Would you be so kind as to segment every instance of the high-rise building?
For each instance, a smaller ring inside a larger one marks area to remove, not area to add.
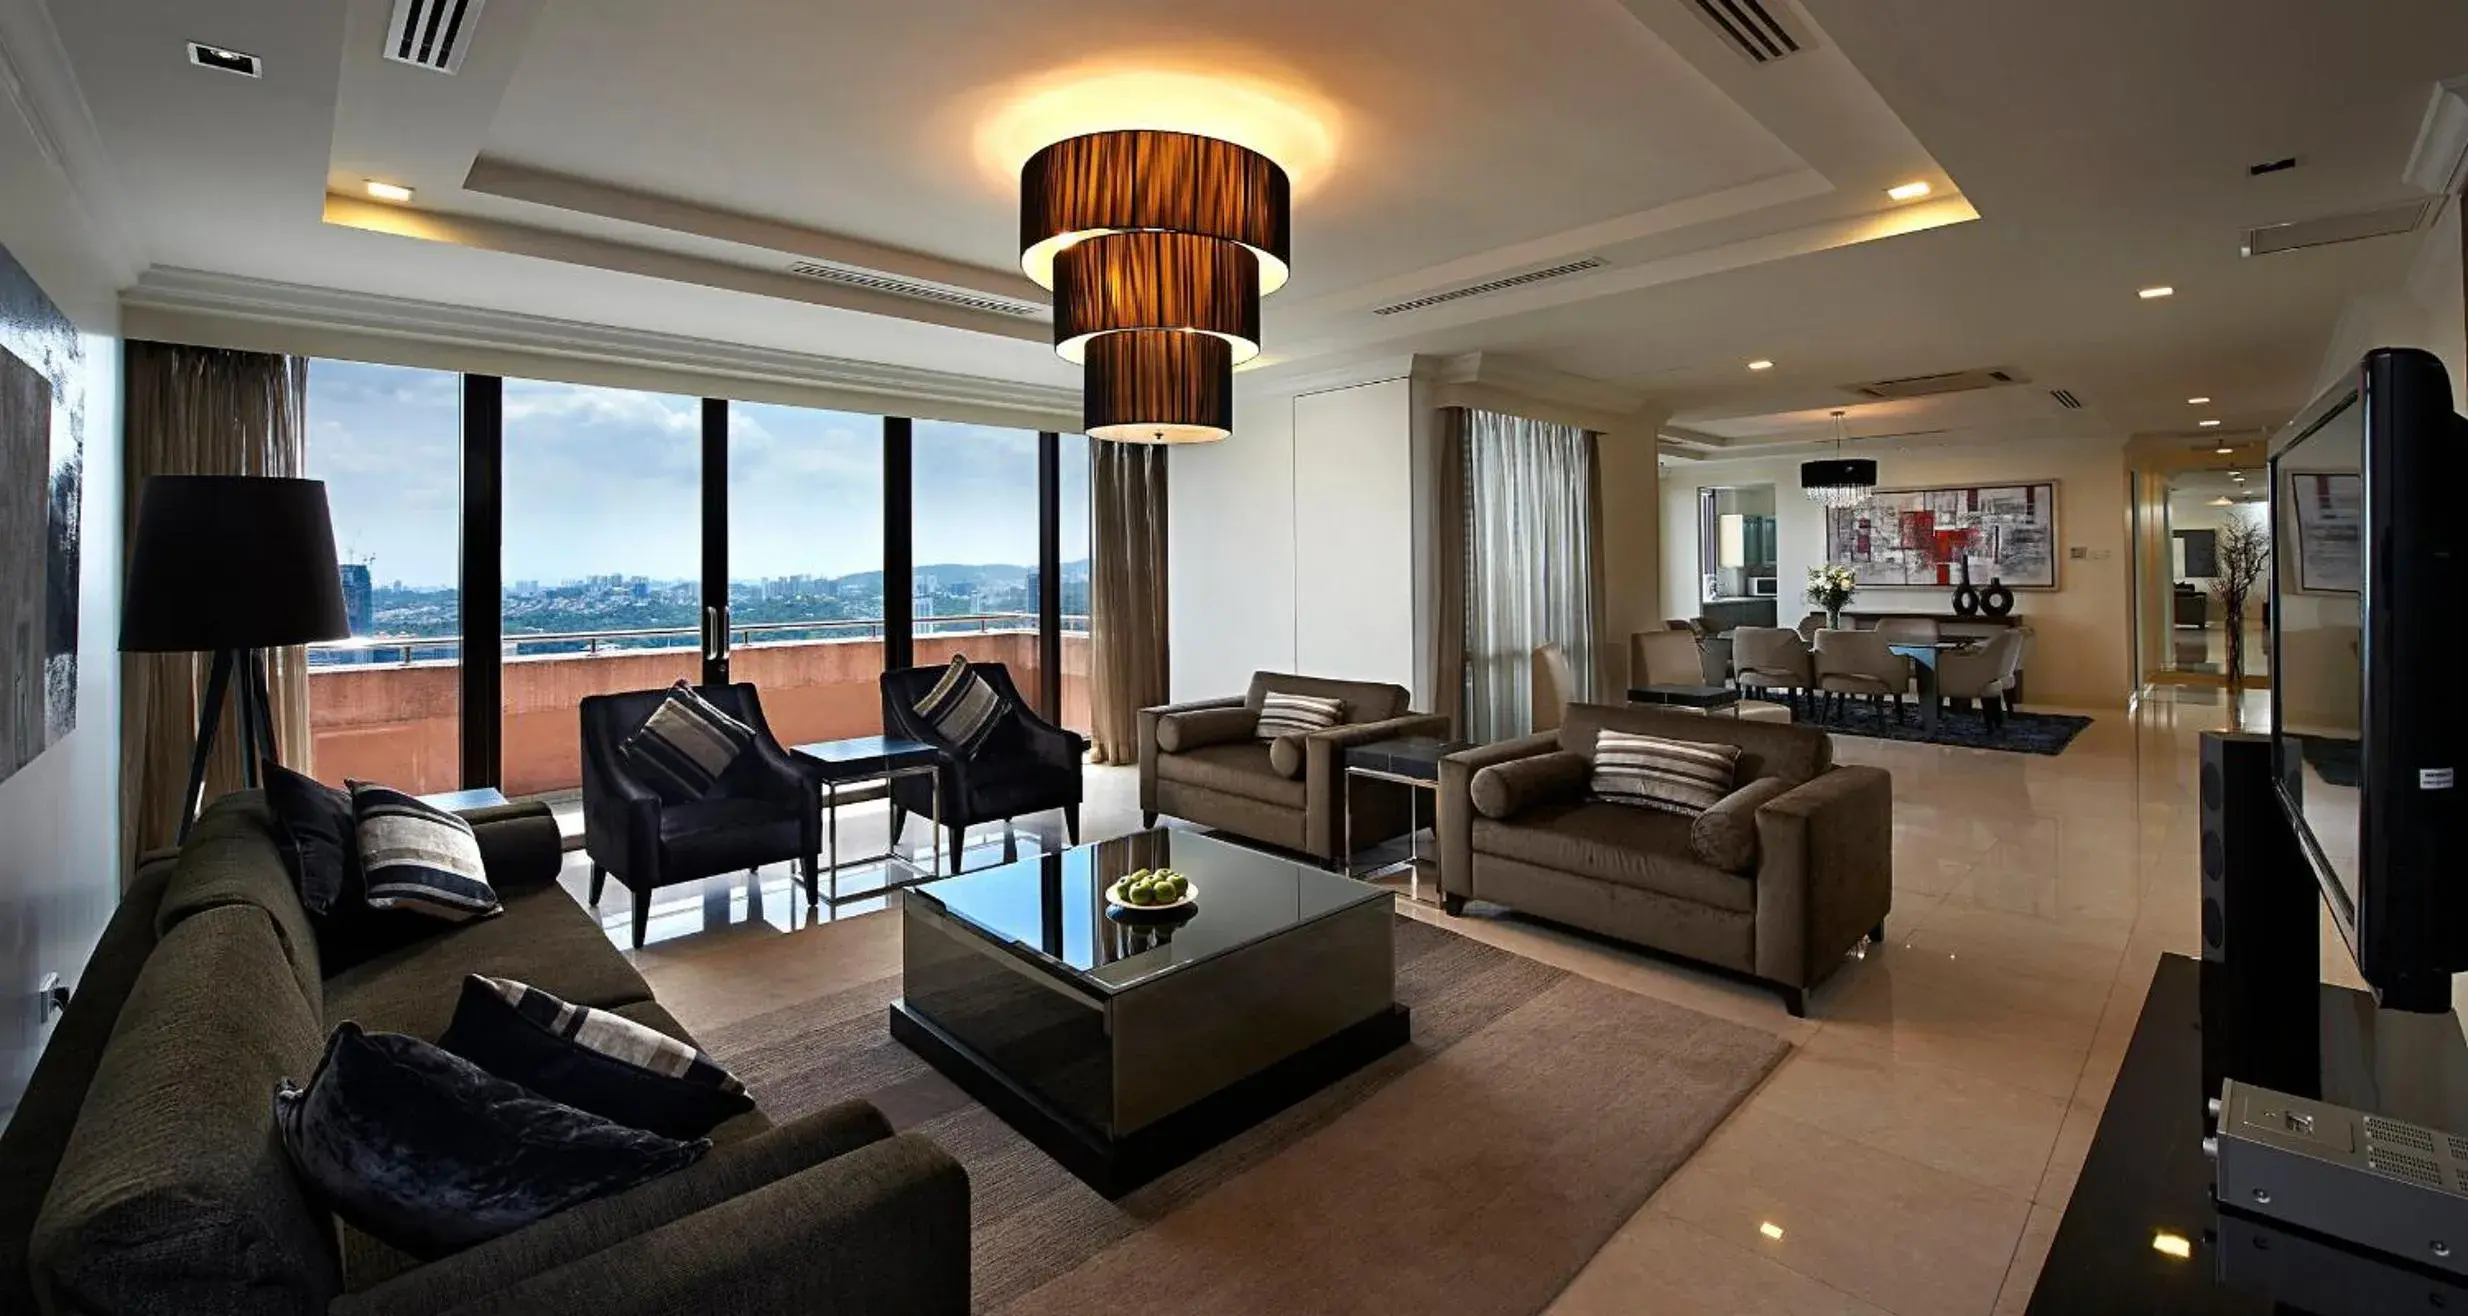
[[[340,581],[349,632],[354,637],[374,634],[372,584],[370,567],[367,563],[348,562],[339,565]]]

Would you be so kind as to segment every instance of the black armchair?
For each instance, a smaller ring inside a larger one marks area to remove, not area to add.
[[[606,874],[613,873],[633,894],[633,946],[642,947],[647,929],[650,893],[660,887],[792,859],[797,860],[810,902],[818,899],[819,788],[770,733],[752,684],[698,686],[700,696],[755,731],[755,741],[702,801],[668,805],[632,772],[618,746],[659,707],[666,689],[584,697],[580,704],[585,848],[592,862],[590,899],[597,906]]]
[[[932,813],[936,786],[941,790],[941,820],[948,833],[954,871],[958,871],[966,827],[1050,809],[1062,810],[1070,844],[1078,845],[1083,763],[1089,742],[1079,734],[1051,724],[1030,710],[1002,663],[970,663],[970,670],[988,681],[1005,699],[1008,711],[988,733],[973,756],[962,752],[914,709],[945,671],[943,665],[888,671],[881,676],[885,733],[917,740],[941,751],[935,782],[913,777],[897,779],[891,785],[891,824],[895,845],[909,813]]]

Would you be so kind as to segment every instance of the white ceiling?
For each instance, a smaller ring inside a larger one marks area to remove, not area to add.
[[[2406,198],[2399,176],[2431,84],[2468,64],[2468,7],[2451,0],[2374,0],[2375,23],[2320,0],[1766,0],[1811,40],[1803,54],[1759,68],[1722,46],[1681,0],[1426,0],[1414,5],[1275,0],[1209,10],[1134,0],[489,0],[464,69],[450,78],[377,58],[389,0],[47,0],[120,191],[132,201],[141,260],[172,285],[194,273],[442,303],[1031,384],[1075,384],[1031,321],[848,292],[782,272],[813,256],[991,293],[1017,295],[1014,159],[1046,133],[1183,115],[1288,158],[1297,171],[1295,282],[1269,304],[1267,367],[1291,372],[1403,351],[1503,353],[1669,402],[1678,428],[1725,447],[1810,442],[1853,381],[1997,365],[2029,378],[2011,390],[1854,411],[1853,433],[1944,432],[2028,439],[2192,427],[2184,397],[2207,393],[2231,428],[2269,425],[2299,406],[2343,304],[2397,286],[2417,245],[2408,235],[2247,261],[2236,253],[2241,228]],[[1595,272],[1392,317],[1371,307],[1584,256],[1605,262]],[[190,38],[248,50],[268,62],[262,83],[188,67]],[[408,210],[343,196],[373,176],[419,188]],[[1929,201],[1897,207],[1882,189],[1913,177],[1936,185]],[[2294,155],[2299,169],[2249,179],[2246,164]],[[2142,303],[2133,290],[2157,282],[2178,296]]]

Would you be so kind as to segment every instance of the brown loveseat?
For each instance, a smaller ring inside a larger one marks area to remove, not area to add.
[[[1263,672],[1254,675],[1247,695],[1146,709],[1139,714],[1141,808],[1148,827],[1163,813],[1335,863],[1346,842],[1344,749],[1404,736],[1447,737],[1448,718],[1409,712],[1409,692],[1395,684],[1341,681]],[[1343,726],[1273,745],[1256,737],[1257,715],[1270,691],[1343,700]],[[1401,835],[1407,830],[1410,802],[1399,788],[1378,783],[1358,784],[1352,839],[1358,849]]]
[[[1832,739],[1821,730],[1648,709],[1577,704],[1558,731],[1485,746],[1443,759],[1437,808],[1443,901],[1452,915],[1476,898],[1746,974],[1776,986],[1794,1016],[1805,1014],[1807,995],[1865,935],[1881,941],[1892,894],[1892,796],[1890,775],[1877,768],[1832,765]],[[1588,791],[1596,733],[1605,728],[1680,740],[1734,744],[1742,749],[1735,792],[1698,819],[1597,800]]]

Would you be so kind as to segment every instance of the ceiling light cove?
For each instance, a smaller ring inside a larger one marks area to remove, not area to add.
[[[1236,71],[1245,61],[1240,52],[1212,54],[1212,70],[1206,72],[1115,64],[1080,66],[1029,79],[1004,90],[1001,103],[980,118],[975,129],[975,155],[988,180],[1006,189],[1016,185],[1025,162],[1049,145],[1065,139],[1109,130],[1150,129],[1187,133],[1233,143],[1264,155],[1286,171],[1295,196],[1306,196],[1329,176],[1339,153],[1341,117],[1333,105],[1316,92],[1289,79]]]
[[[2235,450],[2232,446],[2224,446],[2219,447],[2214,450],[2216,455],[2232,455]]]
[[[2187,398],[2187,404],[2197,406],[2210,404],[2213,399],[2208,396],[2196,396]]]
[[[2154,300],[2173,296],[2175,291],[2172,286],[2161,285],[2141,288],[2136,295],[2142,300]]]
[[[1774,365],[1773,360],[1759,359],[1747,362],[1747,368],[1751,371],[1764,371],[1772,369]]]
[[[415,194],[411,187],[384,181],[371,179],[365,181],[365,190],[370,197],[378,200],[396,203],[409,203]]]
[[[1902,202],[1913,201],[1929,196],[1933,190],[1931,184],[1925,181],[1911,181],[1887,189],[1887,194],[1893,201]]]
[[[2203,428],[2212,428],[2219,427],[2222,423],[2219,419],[2205,419],[2198,422],[2199,426]]]

